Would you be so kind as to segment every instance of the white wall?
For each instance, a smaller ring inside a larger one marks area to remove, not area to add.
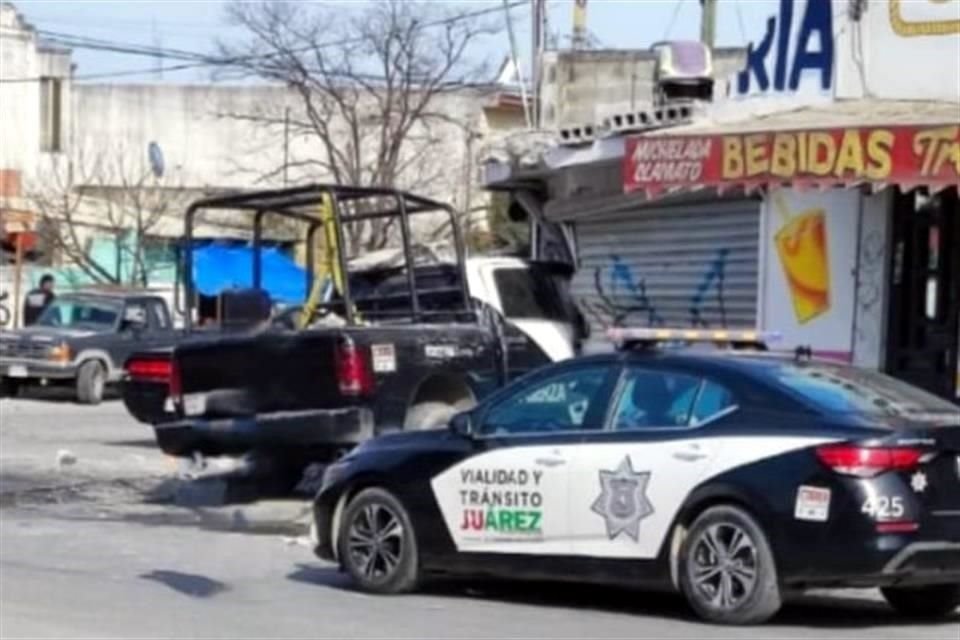
[[[61,142],[65,147],[69,141],[71,86],[69,79],[70,67],[69,51],[40,47],[34,29],[22,19],[11,4],[1,3],[0,8],[0,77],[5,81],[0,83],[0,169],[19,172],[22,186],[32,177],[43,174],[62,154],[41,152],[40,85],[37,79],[42,76],[63,78],[61,102],[63,111]],[[5,202],[0,202],[0,208],[24,210],[27,204],[19,197],[8,197]]]
[[[544,76],[541,91],[543,129],[575,124],[596,123],[606,114],[642,108],[653,100],[654,76],[656,56],[652,50],[564,50],[546,52],[544,60]],[[743,65],[743,49],[719,48],[713,52],[713,77],[723,79]],[[724,83],[718,81],[715,93],[724,92]]]
[[[294,163],[320,158],[321,150],[316,138],[297,129],[296,121],[305,122],[301,103],[295,96],[278,86],[107,85],[81,84],[75,87],[76,146],[85,149],[119,148],[131,158],[131,164],[147,169],[147,146],[152,140],[161,146],[169,179],[191,186],[234,187],[241,188],[283,186],[283,173],[275,170],[282,166],[284,158],[284,111],[288,106],[293,124],[287,137],[290,160]],[[434,190],[449,199],[451,191],[462,186],[464,175],[456,171],[465,162],[466,133],[454,124],[438,125],[434,132],[442,141],[435,151],[408,169],[410,178],[431,168],[441,177]],[[480,128],[481,102],[476,95],[450,95],[439,98],[435,109],[451,118]],[[290,168],[288,178],[290,182],[324,178],[322,170],[315,166]]]
[[[10,80],[36,77],[38,64],[34,54],[36,44],[34,34],[21,28],[19,18],[9,5],[0,5],[0,76],[5,82],[0,83],[0,168],[22,171],[24,167],[32,163],[39,152],[39,84],[31,82],[14,82]]]
[[[870,0],[861,23],[848,23],[838,36],[837,50],[838,82],[836,93],[839,98],[870,96],[876,98],[960,101],[960,0]]]

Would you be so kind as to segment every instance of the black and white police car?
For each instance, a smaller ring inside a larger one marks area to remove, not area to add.
[[[880,587],[889,604],[906,615],[932,617],[949,616],[960,603],[960,410],[952,404],[887,376],[847,366],[744,350],[661,349],[653,343],[663,340],[763,343],[758,333],[627,329],[614,333],[618,341],[639,341],[614,353],[585,357],[546,367],[502,389],[472,410],[454,417],[448,430],[392,434],[364,443],[328,469],[314,504],[313,536],[317,555],[337,562],[366,590],[385,594],[411,591],[430,574],[460,574],[533,579],[567,579],[680,590],[699,617],[730,624],[760,623],[779,611],[784,595],[814,587]]]

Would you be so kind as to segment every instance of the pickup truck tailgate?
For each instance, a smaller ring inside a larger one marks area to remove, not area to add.
[[[207,394],[212,400],[199,412],[211,417],[253,414],[332,407],[340,400],[335,379],[335,353],[338,336],[335,332],[316,332],[284,333],[271,332],[244,336],[227,336],[217,340],[185,345],[175,351],[174,356],[179,374],[180,391],[185,399],[198,394]]]

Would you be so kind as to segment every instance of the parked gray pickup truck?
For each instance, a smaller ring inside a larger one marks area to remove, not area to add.
[[[0,332],[0,394],[15,395],[25,384],[70,385],[74,387],[77,401],[84,404],[98,404],[102,399],[106,385],[118,381],[123,374],[124,361],[134,352],[173,346],[179,334],[174,330],[169,308],[163,297],[142,291],[97,290],[64,294],[58,297],[47,307],[34,325],[18,330]]]

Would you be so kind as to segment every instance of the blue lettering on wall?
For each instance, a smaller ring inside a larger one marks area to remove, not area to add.
[[[759,45],[755,47],[753,42],[748,44],[747,53],[746,67],[737,74],[738,93],[744,94],[749,92],[750,88],[751,76],[755,78],[761,91],[766,91],[769,87],[769,79],[765,65],[766,59],[771,47],[776,26],[776,17],[770,17],[767,21],[767,30]]]
[[[781,0],[780,4],[779,21],[779,28],[777,46],[777,54],[774,78],[774,86],[776,90],[781,91],[784,89],[789,53],[790,34],[792,29],[794,0]]]
[[[767,20],[765,33],[757,45],[752,42],[748,45],[746,65],[737,75],[737,93],[765,92],[770,89],[772,72],[772,88],[777,91],[797,91],[805,71],[819,74],[818,90],[829,91],[833,85],[834,50],[831,0],[806,0],[795,43],[791,38],[794,21],[794,7],[800,8],[800,0],[780,0],[779,13]],[[819,40],[819,47],[813,48],[813,40]]]
[[[822,90],[829,90],[832,86],[832,79],[834,55],[832,19],[832,8],[829,0],[808,0],[807,7],[799,33],[793,65],[790,77],[790,90],[796,90],[799,85],[800,75],[803,70],[808,69],[820,72],[820,85]],[[809,47],[811,39],[814,33],[818,33],[820,44],[819,51],[811,51]]]

